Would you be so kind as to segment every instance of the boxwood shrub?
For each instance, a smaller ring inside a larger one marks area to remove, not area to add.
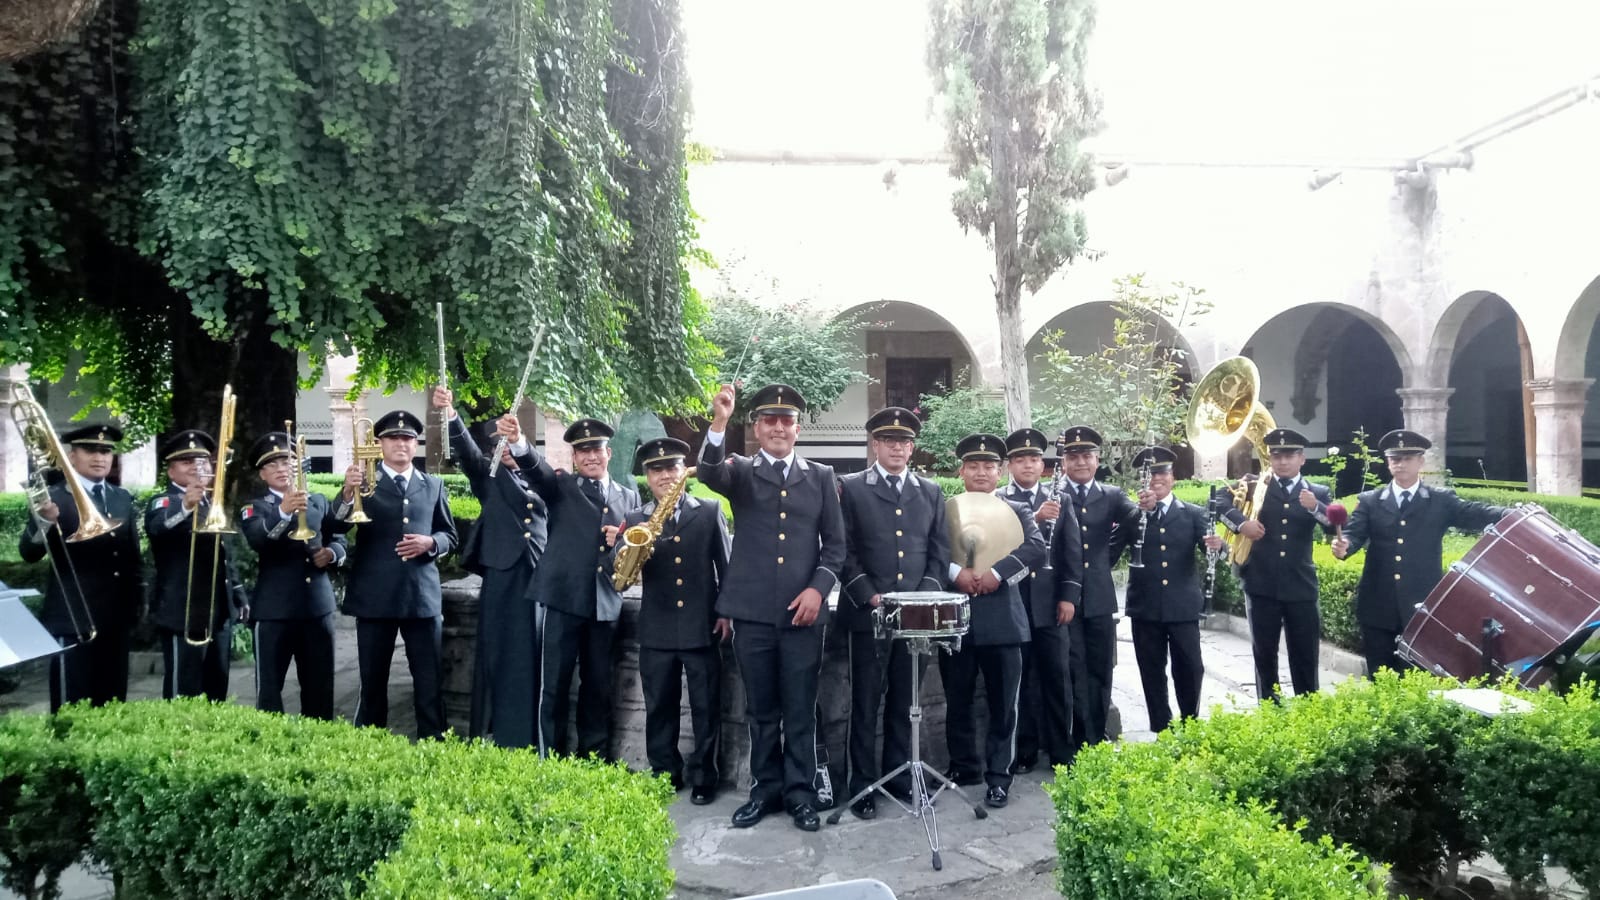
[[[664,811],[672,791],[664,782],[595,761],[541,760],[533,753],[449,740],[416,744],[379,730],[264,713],[234,705],[190,700],[66,708],[56,717],[12,715],[0,723],[0,861],[19,887],[85,856],[115,873],[127,895],[181,898],[250,897],[510,897],[661,898],[673,884],[666,857],[675,832]]]
[[[1214,712],[1208,721],[1185,721],[1150,744],[1112,744],[1088,748],[1046,788],[1056,805],[1060,888],[1071,898],[1386,896],[1387,889],[1436,884],[1458,864],[1487,851],[1523,887],[1541,884],[1544,865],[1563,865],[1593,897],[1600,891],[1600,810],[1593,802],[1593,786],[1600,783],[1600,706],[1590,682],[1564,695],[1501,688],[1532,703],[1533,712],[1486,717],[1445,700],[1436,693],[1459,685],[1419,672],[1383,673],[1373,682],[1347,681],[1330,692],[1300,696],[1247,713]]]

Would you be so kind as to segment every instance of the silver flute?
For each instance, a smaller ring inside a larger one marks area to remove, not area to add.
[[[443,305],[440,301],[436,306],[436,319],[439,361],[439,369],[438,386],[442,388],[448,387],[448,378],[447,355],[445,340],[444,313]],[[443,443],[442,452],[444,460],[450,459],[451,451],[449,440],[445,439]]]
[[[538,351],[546,331],[546,326],[541,323],[534,335],[533,342],[510,409],[513,414],[520,408],[537,356]],[[508,445],[508,440],[503,434],[498,440],[492,455],[489,471],[489,478],[494,478],[499,470],[501,458]]]

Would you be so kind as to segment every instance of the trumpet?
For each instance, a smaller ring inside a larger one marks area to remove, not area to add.
[[[364,512],[361,498],[372,496],[376,489],[377,477],[377,462],[382,459],[382,446],[374,436],[373,421],[365,416],[354,420],[352,424],[353,450],[354,460],[364,465],[362,485],[353,498],[353,508],[346,521],[356,524],[367,523],[372,520]]]
[[[294,439],[296,454],[296,490],[303,495],[308,492],[306,469],[306,444],[304,436],[300,435]],[[291,539],[308,542],[318,534],[308,526],[307,509],[303,507],[298,514],[297,528],[288,535]],[[285,420],[285,433],[293,434],[293,420]]]
[[[70,468],[67,455],[49,421],[48,416],[26,385],[18,384],[13,386],[13,402],[10,415],[21,436],[32,464],[32,471],[26,485],[31,511],[42,534],[46,535],[47,552],[54,575],[62,585],[66,609],[76,634],[86,643],[95,640],[97,628],[66,545],[96,538],[110,533],[122,525],[121,520],[105,516],[95,506]],[[51,468],[61,472],[78,516],[79,526],[70,536],[60,531],[59,521],[51,524],[42,517],[40,510],[52,502],[46,475]],[[54,527],[62,539],[62,554],[74,589],[68,591],[53,550],[49,547],[48,532]],[[74,592],[78,599],[79,610],[69,601]],[[81,610],[84,621],[80,624],[78,614]]]
[[[224,385],[220,426],[217,439],[217,462],[214,466],[209,458],[201,458],[196,465],[196,477],[211,493],[210,503],[197,506],[193,513],[185,605],[184,641],[191,646],[204,647],[212,642],[212,627],[217,599],[216,581],[222,550],[222,535],[236,533],[225,508],[226,468],[233,455],[230,447],[233,437],[236,401],[230,385]],[[212,561],[210,577],[210,596],[203,638],[197,640],[191,636],[192,602],[195,553],[201,533],[212,537]],[[202,505],[206,510],[205,519],[201,519]]]

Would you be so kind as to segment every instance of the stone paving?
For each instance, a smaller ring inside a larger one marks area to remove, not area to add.
[[[1018,776],[1009,806],[981,820],[948,791],[938,801],[937,825],[943,848],[943,870],[933,871],[922,825],[888,801],[880,801],[878,819],[866,823],[845,812],[840,822],[810,834],[798,831],[781,812],[749,830],[732,829],[729,816],[745,797],[744,789],[725,787],[713,804],[696,808],[682,793],[669,811],[680,833],[670,857],[678,879],[674,896],[684,900],[734,897],[865,877],[883,880],[901,898],[969,897],[981,887],[988,900],[1025,900],[1055,896],[1052,812],[1042,786],[1051,773],[1038,771]],[[1202,707],[1248,708],[1255,704],[1250,647],[1241,621],[1214,615],[1201,635],[1206,668]],[[1129,741],[1152,740],[1131,646],[1129,623],[1121,622],[1114,695]],[[354,711],[357,684],[354,621],[342,618],[336,636],[337,711],[347,719]],[[400,734],[415,731],[403,648],[395,655],[391,684],[391,725]],[[42,673],[34,670],[18,691],[0,696],[0,711],[47,709],[47,690]],[[112,896],[109,881],[77,868],[64,878],[64,900],[88,900]],[[159,655],[136,654],[131,699],[152,699],[160,697]],[[1325,686],[1360,672],[1359,658],[1325,645],[1322,656]],[[255,693],[252,667],[235,665],[230,685],[238,703],[253,704]],[[285,704],[295,712],[298,692],[291,670]],[[943,761],[942,741],[936,740],[926,756]],[[928,690],[937,690],[937,667],[930,665]],[[969,798],[981,802],[981,789],[967,788]]]

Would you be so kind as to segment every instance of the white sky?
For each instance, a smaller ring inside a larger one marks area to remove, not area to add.
[[[1418,155],[1600,71],[1600,2],[1593,0],[1361,0],[1315,3],[1292,0],[1102,0],[1090,55],[1090,77],[1105,97],[1107,128],[1096,144],[1098,151],[1173,159],[1392,158]],[[683,0],[694,101],[693,139],[720,148],[880,153],[892,156],[935,152],[942,147],[942,128],[930,116],[931,91],[925,69],[927,0]]]

